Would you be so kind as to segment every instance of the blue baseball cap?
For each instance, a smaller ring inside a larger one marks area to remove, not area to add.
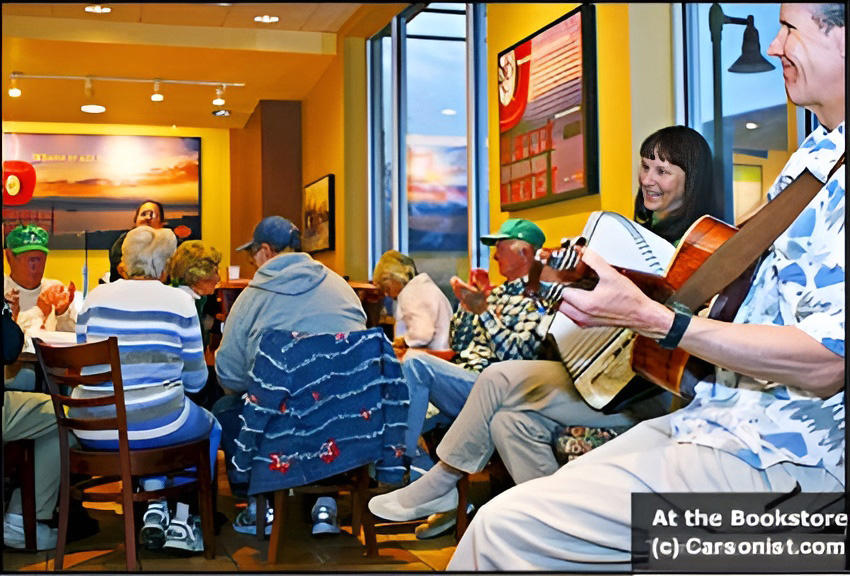
[[[249,250],[263,243],[267,243],[278,251],[290,247],[297,251],[301,249],[300,231],[292,222],[280,216],[269,216],[261,220],[253,230],[253,239],[235,249],[238,251]]]

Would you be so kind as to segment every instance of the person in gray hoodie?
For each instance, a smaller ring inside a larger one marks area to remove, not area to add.
[[[279,216],[270,216],[261,220],[255,227],[252,240],[238,247],[236,251],[249,250],[251,263],[258,268],[255,275],[236,300],[225,323],[221,344],[216,354],[215,367],[219,382],[227,394],[213,405],[213,413],[222,425],[222,440],[228,471],[241,425],[242,396],[248,389],[248,376],[258,349],[261,335],[272,328],[316,334],[366,330],[366,316],[357,294],[342,277],[305,253],[300,252],[300,230],[288,220]],[[234,527],[238,532],[253,533],[255,529],[255,503],[252,498],[248,507],[237,517]],[[242,493],[242,487],[230,484],[234,494]],[[272,527],[268,521],[267,530]]]

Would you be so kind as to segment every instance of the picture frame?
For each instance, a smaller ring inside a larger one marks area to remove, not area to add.
[[[302,214],[301,237],[302,251],[309,253],[334,250],[335,246],[335,174],[328,174],[305,186],[304,185],[302,197]]]
[[[19,160],[31,163],[37,176],[32,198],[24,205],[3,207],[3,235],[21,223],[37,224],[49,232],[51,249],[109,249],[120,235],[133,227],[133,213],[144,200],[159,201],[164,207],[167,225],[182,239],[201,239],[201,137],[129,135],[30,133],[3,132],[3,160]]]
[[[500,52],[497,59],[499,131],[500,206],[502,211],[517,210],[599,193],[596,44],[595,7],[591,4],[583,4],[522,40]]]

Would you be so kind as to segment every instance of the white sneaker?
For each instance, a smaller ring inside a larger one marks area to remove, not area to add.
[[[6,513],[4,517],[4,541],[6,546],[17,549],[26,549],[23,523],[23,516],[18,514]],[[46,524],[42,522],[36,522],[36,547],[38,551],[55,549],[58,536],[58,530],[50,527]]]
[[[455,526],[457,522],[457,509],[429,516],[426,522],[416,527],[415,532],[416,538],[422,540],[435,538],[443,535],[451,531]],[[474,505],[470,502],[467,507],[467,517],[474,511]]]
[[[204,546],[200,524],[200,517],[196,515],[192,515],[187,520],[172,519],[165,533],[166,539],[162,549],[173,549],[191,552],[203,552]]]
[[[312,535],[325,534],[338,534],[340,530],[337,518],[337,505],[335,499],[331,497],[319,497],[313,507],[311,515],[313,520]]]
[[[158,550],[162,548],[166,540],[165,534],[170,522],[170,514],[165,500],[159,500],[150,502],[146,511],[143,516],[143,520],[144,524],[140,531],[140,541],[141,545],[150,550]]]
[[[439,497],[420,505],[412,507],[406,507],[401,505],[398,500],[398,490],[371,498],[368,503],[369,510],[377,517],[393,521],[408,521],[426,517],[437,513],[449,511],[457,507],[458,495],[458,490],[454,487],[451,491]]]

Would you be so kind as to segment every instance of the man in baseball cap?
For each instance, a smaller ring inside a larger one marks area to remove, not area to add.
[[[9,302],[14,318],[25,334],[26,348],[30,346],[31,333],[35,328],[53,331],[74,332],[77,312],[72,304],[75,290],[73,282],[67,287],[58,280],[43,278],[48,252],[49,233],[41,227],[30,224],[16,227],[5,237],[5,254],[9,267],[9,274],[4,276],[4,297]],[[7,387],[22,389],[33,389],[35,382],[32,371],[10,369],[6,370],[7,379],[12,378],[13,372],[18,375]]]
[[[292,222],[280,216],[267,216],[256,225],[252,239],[236,249],[249,251],[251,263],[258,268],[247,288],[241,292],[232,307],[225,323],[221,344],[216,353],[216,371],[220,385],[230,393],[216,402],[213,412],[222,427],[222,444],[228,465],[228,475],[232,474],[232,456],[237,452],[236,441],[241,427],[242,393],[246,392],[251,381],[249,371],[258,352],[261,336],[270,329],[312,333],[336,333],[362,330],[366,329],[366,316],[358,297],[352,288],[340,275],[301,251],[300,231]],[[236,519],[233,529],[245,533],[254,533],[257,514],[263,514],[252,502]],[[236,484],[230,488],[235,493],[240,493],[246,487]],[[271,511],[266,509],[266,519],[271,521]],[[333,528],[336,522],[326,522]]]

